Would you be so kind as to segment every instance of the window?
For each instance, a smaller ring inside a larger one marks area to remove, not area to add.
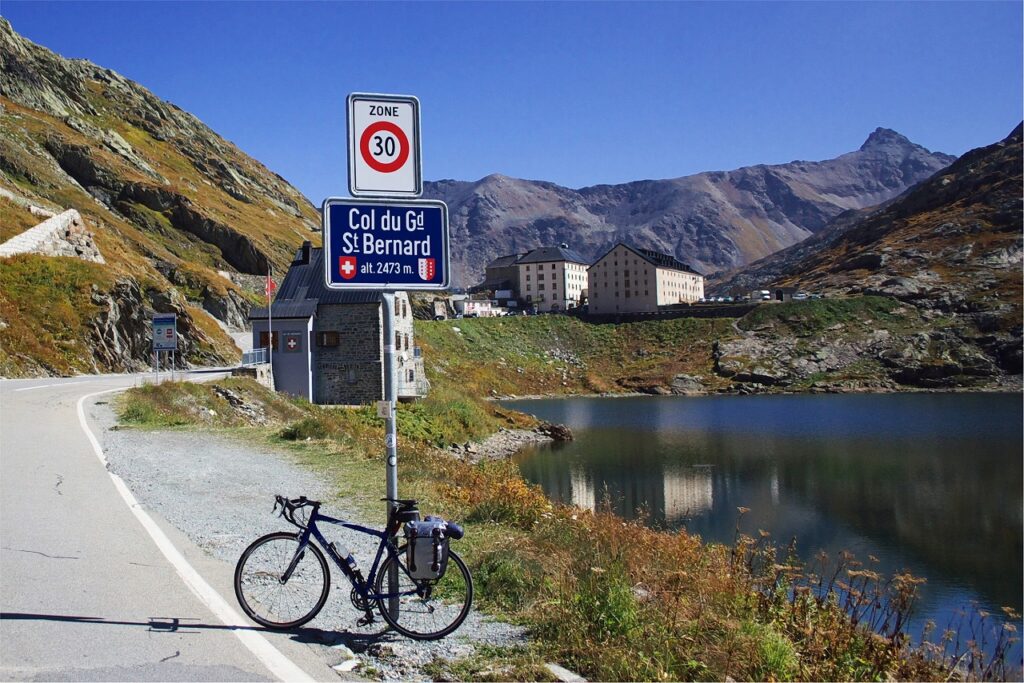
[[[545,289],[545,285],[542,283],[543,284],[539,284],[538,289],[542,291]]]
[[[409,369],[407,373],[407,380],[410,384],[411,383],[415,381],[415,373],[413,369]]]
[[[401,316],[400,315],[400,300],[397,298],[395,298],[394,303],[394,315],[397,317]]]
[[[353,367],[346,367],[346,380],[348,384],[357,384],[357,378],[356,369]]]
[[[401,351],[401,337],[400,333],[396,332],[395,335],[395,339],[394,343],[395,351]]]
[[[529,271],[530,269],[530,265],[526,265],[526,270]]]
[[[260,339],[259,343],[260,347],[265,348],[271,347],[270,339],[267,332],[260,332]],[[274,331],[272,335],[272,346],[274,351],[278,351],[278,332]]]
[[[528,292],[532,290],[532,285],[528,284],[527,283],[526,289]]]
[[[553,270],[557,267],[556,266],[553,262],[551,265],[551,269]]]
[[[526,281],[529,282],[531,281],[531,277],[530,274],[527,274],[526,277]]]
[[[325,331],[323,332],[318,332],[316,336],[316,342],[318,347],[337,347],[339,344],[339,336],[337,331]]]
[[[541,271],[538,275],[538,280],[542,280],[545,278],[545,274],[542,272]]]

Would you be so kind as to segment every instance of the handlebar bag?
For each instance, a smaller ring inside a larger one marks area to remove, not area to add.
[[[406,565],[412,578],[418,580],[437,580],[443,576],[447,568],[449,549],[449,536],[446,520],[428,515],[423,521],[409,521],[405,526],[406,548]]]

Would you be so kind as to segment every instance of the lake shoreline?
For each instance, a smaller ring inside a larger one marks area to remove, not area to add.
[[[1015,381],[1008,385],[1003,384],[974,387],[913,388],[895,389],[872,387],[856,387],[842,388],[838,387],[793,391],[782,389],[768,388],[746,392],[732,389],[698,392],[672,393],[630,391],[626,392],[567,393],[493,395],[484,398],[487,402],[588,398],[621,398],[654,397],[671,398],[686,397],[741,396],[793,396],[867,394],[885,395],[900,394],[1007,394],[1014,395],[1024,393],[1024,376],[1014,376]]]

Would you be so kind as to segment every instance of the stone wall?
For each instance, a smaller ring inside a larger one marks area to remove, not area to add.
[[[92,234],[86,229],[84,221],[76,210],[70,209],[58,215],[48,218],[41,223],[7,241],[0,245],[0,257],[8,257],[23,253],[35,253],[48,256],[68,256],[99,263],[105,262],[93,240]]]
[[[318,346],[316,350],[314,381],[314,395],[316,404],[360,405],[383,399],[382,332],[380,304],[367,304],[319,305],[317,313],[315,338],[324,332],[338,332],[339,346],[332,347]]]

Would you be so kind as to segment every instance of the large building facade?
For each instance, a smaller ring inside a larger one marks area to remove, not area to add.
[[[701,274],[672,256],[651,250],[634,248],[623,243],[618,243],[592,265],[587,272],[588,312],[594,315],[645,312],[657,312],[659,307],[682,303],[693,303],[704,297],[704,280]]]
[[[307,241],[298,251],[270,309],[254,308],[250,313],[254,348],[273,347],[272,370],[276,389],[320,404],[360,405],[383,399],[384,383],[382,304],[378,292],[328,290],[324,284],[323,249],[313,249]],[[394,318],[397,394],[400,399],[411,399],[427,395],[428,387],[421,355],[414,342],[412,310],[406,292],[396,292]]]
[[[540,311],[564,311],[579,306],[586,294],[588,262],[578,253],[563,244],[556,247],[542,247],[531,251],[517,261],[519,286],[518,295],[527,307],[532,307]]]

